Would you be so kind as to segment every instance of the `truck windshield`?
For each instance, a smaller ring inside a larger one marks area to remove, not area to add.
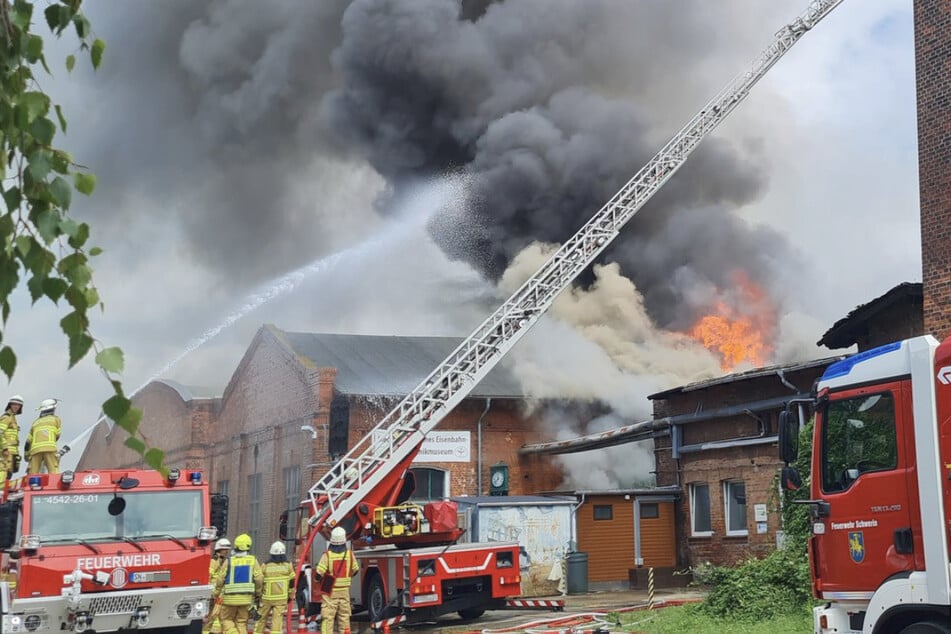
[[[120,495],[127,502],[123,512],[116,516],[110,515],[107,508],[113,497],[113,493],[60,493],[35,495],[31,499],[29,526],[25,532],[39,536],[43,543],[58,542],[71,542],[75,540],[112,540],[125,537],[145,541],[152,539],[195,538],[201,528],[204,515],[202,492],[197,490],[178,491],[124,492]]]
[[[889,392],[831,401],[826,407],[822,424],[822,485],[825,492],[843,491],[864,472],[896,469],[898,457],[894,399]]]

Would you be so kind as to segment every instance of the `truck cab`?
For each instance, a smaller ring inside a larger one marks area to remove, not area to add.
[[[867,350],[830,365],[815,387],[810,493],[808,501],[812,525],[809,552],[814,597],[826,602],[814,609],[814,632],[951,632],[951,579],[948,554],[948,516],[951,470],[951,337],[940,344],[932,336],[923,336]],[[780,457],[786,462],[781,479],[789,489],[800,479],[789,463],[797,457],[796,438],[800,424],[788,409],[780,418]]]
[[[3,632],[95,631],[100,632],[135,629],[198,633],[210,607],[209,567],[211,543],[226,527],[227,498],[211,500],[202,472],[172,469],[167,476],[152,470],[99,470],[28,475],[11,482],[4,491],[0,505],[0,606]]]

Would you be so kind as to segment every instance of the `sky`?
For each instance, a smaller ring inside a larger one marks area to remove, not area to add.
[[[92,225],[92,243],[103,247],[93,274],[106,309],[92,318],[94,336],[125,351],[127,393],[158,377],[223,390],[258,328],[267,322],[289,331],[465,337],[530,275],[729,80],[744,68],[807,3],[682,0],[659,3],[542,1],[369,0],[267,3],[231,0],[123,5],[87,0],[87,15],[107,47],[99,72],[82,62],[68,75],[61,60],[76,47],[69,36],[47,46],[53,76],[42,81],[70,122],[61,144],[99,177],[92,198],[74,197],[72,214]],[[751,318],[767,340],[761,363],[793,362],[839,354],[814,345],[833,322],[901,282],[921,280],[912,16],[910,1],[847,0],[791,50],[646,207],[507,359],[529,393],[542,397],[598,398],[611,412],[585,426],[561,416],[549,421],[555,438],[599,431],[650,417],[650,393],[724,373],[721,360],[689,334],[698,319],[727,305],[732,315]],[[89,359],[67,372],[67,341],[57,325],[65,310],[43,301],[34,306],[21,288],[3,336],[20,358],[9,392],[25,396],[27,426],[40,399],[57,397],[67,443],[94,424],[110,387]],[[569,470],[586,473],[585,487],[645,477],[650,455],[638,460],[596,460],[586,453],[563,458]]]

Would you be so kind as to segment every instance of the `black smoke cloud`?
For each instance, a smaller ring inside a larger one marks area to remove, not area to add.
[[[248,284],[297,267],[322,254],[320,217],[288,199],[287,191],[298,183],[322,179],[311,167],[316,156],[345,164],[369,163],[389,183],[388,197],[399,196],[405,182],[453,170],[469,174],[477,206],[465,227],[435,227],[436,239],[451,256],[475,264],[488,278],[497,278],[518,251],[533,240],[563,242],[646,161],[681,124],[660,131],[655,121],[672,108],[692,114],[679,100],[700,104],[734,68],[723,68],[713,82],[695,75],[737,25],[703,0],[638,4],[623,0],[507,0],[499,2],[444,0],[307,0],[263,3],[244,0],[218,0],[206,3],[91,4],[89,10],[98,34],[109,42],[106,64],[93,80],[101,94],[95,106],[99,127],[79,139],[83,158],[101,175],[95,215],[121,219],[136,215],[140,199],[166,203],[169,220],[181,226],[186,250],[227,282]],[[767,172],[753,156],[721,139],[710,138],[633,222],[605,258],[619,262],[646,296],[649,308],[664,326],[684,320],[677,308],[695,296],[690,287],[728,284],[730,269],[741,266],[762,283],[786,246],[773,236],[764,236],[739,221],[732,210],[755,201],[767,185]]]
[[[322,103],[327,120],[344,146],[360,147],[370,162],[396,189],[404,178],[461,168],[471,176],[478,206],[464,242],[457,239],[455,226],[437,226],[436,237],[449,254],[477,265],[488,277],[497,279],[516,253],[533,241],[562,242],[575,232],[657,149],[657,135],[646,112],[659,106],[649,96],[655,54],[667,29],[680,30],[685,65],[705,39],[697,22],[705,15],[696,2],[645,4],[604,1],[578,3],[525,0],[492,3],[462,15],[458,3],[447,0],[356,0],[343,16],[343,41],[334,54],[334,65],[343,82]],[[753,278],[767,284],[771,261],[764,253],[782,252],[786,246],[776,237],[749,228],[730,212],[756,200],[768,183],[765,168],[722,139],[708,139],[664,191],[638,215],[606,257],[618,262],[643,292],[653,315],[664,325],[685,328],[693,318],[683,310],[691,298],[710,299],[694,289],[729,285],[733,268],[748,269]],[[695,273],[678,277],[688,285],[677,287],[673,273],[684,268]],[[643,29],[643,23],[662,25],[655,34]]]

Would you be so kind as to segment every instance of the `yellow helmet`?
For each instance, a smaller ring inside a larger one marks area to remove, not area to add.
[[[237,536],[234,541],[234,545],[235,549],[242,551],[249,551],[252,546],[252,542],[251,538],[248,534],[244,533]]]

